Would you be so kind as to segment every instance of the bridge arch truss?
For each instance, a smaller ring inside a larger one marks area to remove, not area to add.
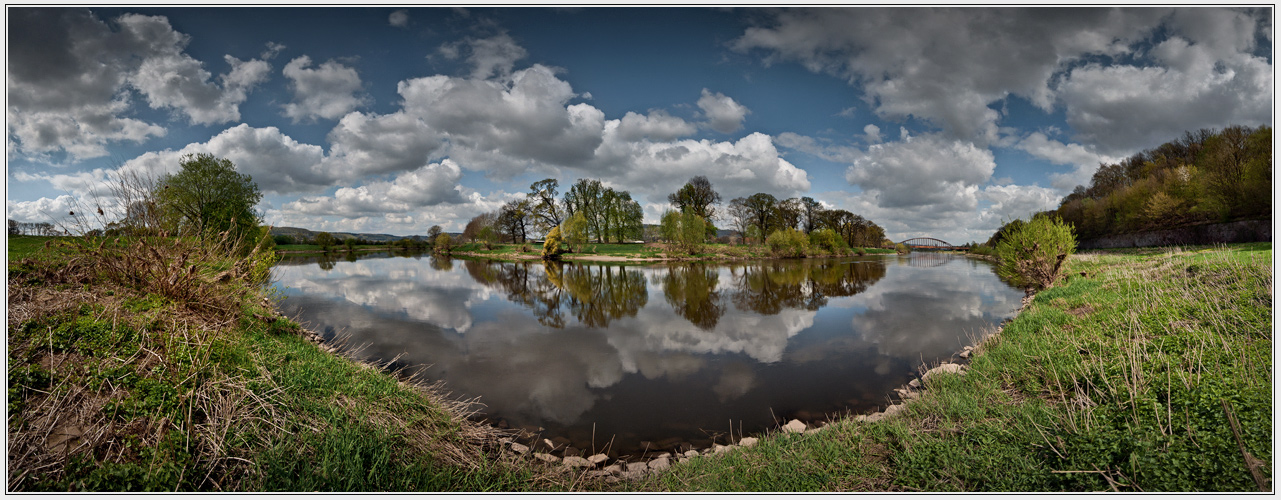
[[[954,250],[963,248],[964,247],[954,245],[945,241],[936,238],[926,237],[916,237],[899,242],[914,249]]]

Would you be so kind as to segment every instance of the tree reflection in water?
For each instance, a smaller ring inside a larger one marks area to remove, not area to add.
[[[665,298],[677,313],[698,327],[709,331],[714,328],[725,311],[721,299],[721,294],[716,290],[719,283],[719,274],[712,268],[703,263],[694,263],[690,264],[672,264],[667,267],[667,273],[661,281]]]
[[[621,266],[573,264],[553,261],[539,264],[469,261],[464,264],[469,275],[478,282],[499,288],[506,292],[508,300],[528,307],[542,325],[561,329],[566,325],[563,310],[567,310],[584,325],[592,327],[607,327],[612,320],[634,316],[648,302],[648,292],[643,273]]]
[[[468,260],[463,262],[468,274],[478,282],[504,291],[508,300],[526,306],[542,325],[557,328],[566,327],[565,310],[583,324],[592,327],[607,327],[612,320],[633,316],[648,303],[648,291],[643,273],[625,266],[554,262],[534,263],[524,262],[512,263]],[[773,316],[785,309],[817,310],[826,304],[828,297],[847,297],[862,292],[886,275],[885,261],[846,262],[807,260],[731,266],[730,298],[737,309]],[[712,331],[727,310],[718,267],[702,263],[674,263],[666,265],[666,273],[657,278],[667,302],[677,314],[703,330]],[[432,268],[444,270],[451,269],[448,258],[432,257]]]
[[[862,262],[848,263],[825,260],[807,260],[802,261],[768,262],[731,269],[735,277],[735,292],[732,299],[737,308],[767,315],[777,314],[785,308],[812,310],[817,310],[825,305],[828,297],[846,297],[862,292],[885,276],[886,268],[884,261],[880,259]]]

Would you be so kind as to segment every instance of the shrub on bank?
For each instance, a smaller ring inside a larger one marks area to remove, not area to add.
[[[897,254],[902,255],[906,255],[911,253],[911,248],[903,243],[899,243],[894,246],[894,248]]]
[[[836,231],[828,228],[812,232],[809,236],[809,243],[811,249],[833,255],[840,255],[846,253],[848,247],[846,243]]]
[[[558,259],[563,251],[562,246],[563,240],[561,232],[559,227],[553,227],[550,232],[546,235],[542,251],[542,255],[544,259]]]
[[[1052,217],[1042,214],[1033,218],[1031,222],[1020,225],[1006,233],[994,250],[999,260],[997,271],[999,275],[1018,285],[1041,289],[1047,288],[1055,282],[1065,259],[1075,251],[1076,243],[1072,227],[1057,216]]]
[[[810,246],[809,238],[802,232],[793,228],[788,228],[776,231],[770,234],[767,239],[767,243],[772,253],[778,256],[785,257],[804,257],[808,254]]]
[[[995,255],[995,250],[993,247],[986,244],[978,244],[970,247],[969,253],[977,255],[986,256],[990,256]]]
[[[451,247],[452,243],[451,238],[448,234],[440,234],[436,239],[434,243],[434,249],[435,253],[448,254],[451,252]]]

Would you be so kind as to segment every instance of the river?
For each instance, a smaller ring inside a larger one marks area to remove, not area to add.
[[[357,259],[285,258],[275,269],[276,286],[285,296],[280,309],[330,340],[340,338],[368,360],[390,360],[430,381],[441,380],[456,399],[479,397],[482,418],[502,427],[523,428],[584,450],[630,453],[643,448],[704,447],[763,430],[795,417],[812,422],[848,412],[864,412],[886,404],[894,389],[912,379],[920,365],[946,360],[1016,311],[1023,292],[999,280],[988,262],[948,254],[920,252],[909,255],[713,263],[661,263],[657,264],[502,262],[374,253]]]

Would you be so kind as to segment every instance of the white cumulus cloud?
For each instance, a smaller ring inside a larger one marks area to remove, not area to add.
[[[203,63],[183,52],[191,37],[174,30],[166,17],[126,14],[113,19],[111,26],[86,9],[10,8],[7,128],[15,142],[9,150],[30,154],[65,152],[77,160],[107,155],[107,144],[122,141],[140,142],[167,134],[164,126],[129,117],[132,106],[131,92],[136,90],[152,108],[173,110],[186,116],[193,124],[217,124],[240,120],[239,105],[245,101],[249,92],[268,78],[270,66],[262,60],[243,61],[227,54],[223,59],[230,69],[215,79]]]
[[[714,130],[727,134],[732,133],[741,129],[746,116],[750,111],[747,107],[737,102],[733,99],[720,93],[712,93],[704,87],[697,104],[707,118],[707,125]]]
[[[368,97],[363,95],[361,79],[355,69],[334,61],[328,61],[314,68],[309,67],[312,63],[311,59],[305,55],[294,59],[287,64],[283,71],[284,76],[290,80],[290,87],[295,101],[284,105],[284,115],[291,118],[295,123],[307,119],[313,120],[317,118],[337,119],[357,108],[367,105],[369,101]]]

